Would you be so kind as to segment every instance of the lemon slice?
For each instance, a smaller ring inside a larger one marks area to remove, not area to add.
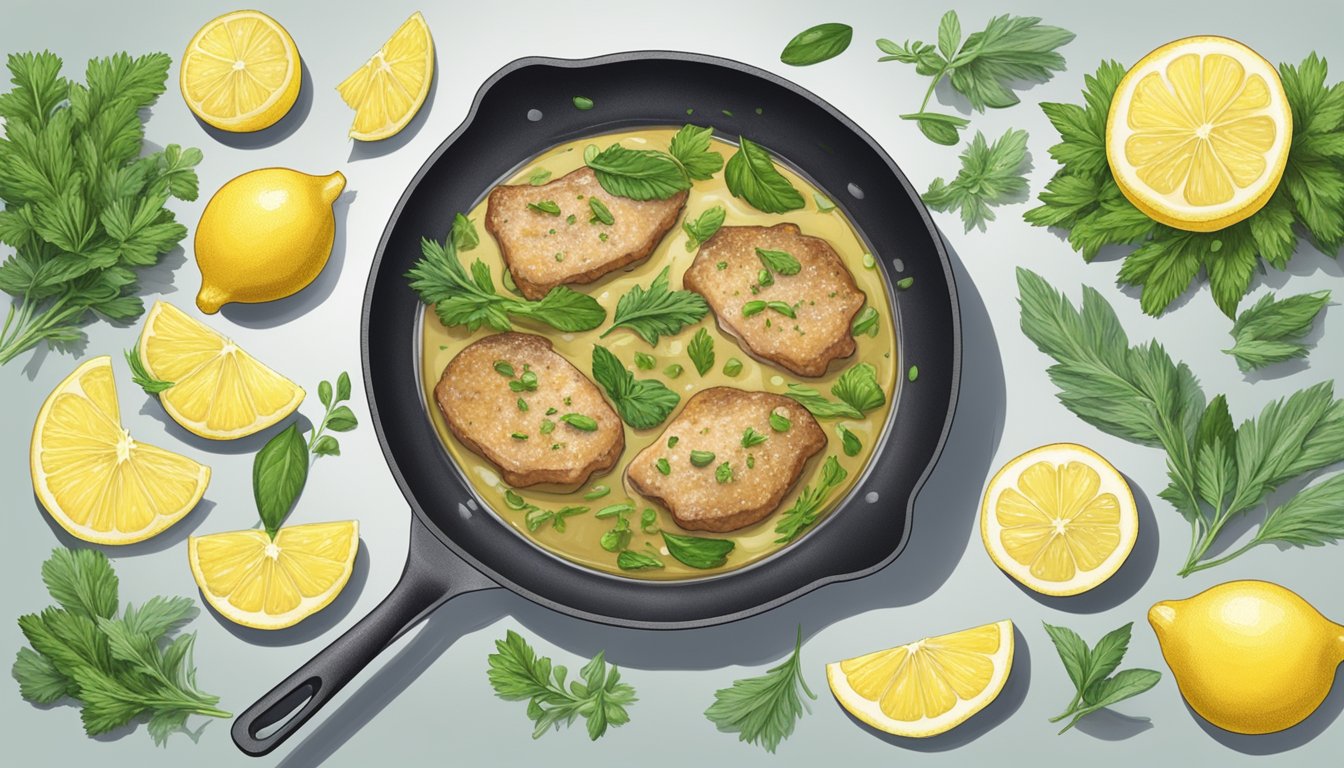
[[[1085,447],[1068,442],[1038,447],[1010,461],[991,479],[981,506],[981,532],[984,545],[994,562],[1017,581],[1037,592],[1054,596],[1074,595],[1092,589],[1111,577],[1129,556],[1137,537],[1138,519],[1134,497],[1125,479],[1107,460]]]
[[[134,440],[121,425],[110,356],[98,356],[79,366],[54,389],[41,407],[34,427],[30,450],[30,468],[34,490],[41,503],[58,523],[76,538],[98,544],[123,545],[141,541],[156,535],[183,518],[201,499],[210,479],[210,468],[187,458]]]
[[[204,25],[190,41],[182,58],[179,85],[186,104],[197,117],[213,127],[230,132],[253,132],[272,126],[287,114],[296,101],[302,81],[300,56],[292,37],[278,22],[260,11],[241,10],[218,17]]]
[[[374,141],[389,138],[402,130],[420,109],[428,94],[434,74],[434,45],[429,29],[421,13],[415,12],[370,59],[337,87],[340,97],[357,112],[349,136],[360,141]]]
[[[149,312],[138,345],[140,362],[151,377],[172,385],[159,394],[162,405],[176,422],[196,435],[215,440],[235,439],[255,433],[278,422],[294,411],[306,396],[304,390],[256,360],[228,339],[168,303],[158,301]]]
[[[223,616],[238,624],[258,629],[279,629],[292,626],[323,609],[339,595],[351,576],[359,542],[357,520],[300,525],[280,528],[273,542],[263,530],[246,530],[190,537],[188,547],[189,561],[196,583],[211,606]]]
[[[1270,200],[1283,174],[1292,138],[1292,115],[1278,73],[1270,63],[1244,44],[1224,37],[1200,36],[1180,39],[1152,51],[1125,74],[1112,100],[1106,127],[1106,153],[1115,181],[1128,199],[1152,219],[1179,229],[1206,232],[1224,228],[1252,216]]]
[[[941,734],[959,725],[993,701],[1001,691],[1011,671],[1014,649],[1013,622],[1006,620],[927,639],[829,664],[826,668],[829,686],[838,701],[848,712],[870,726],[898,736],[922,738]]]

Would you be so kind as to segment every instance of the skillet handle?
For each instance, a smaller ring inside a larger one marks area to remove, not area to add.
[[[417,516],[412,516],[409,556],[399,582],[383,601],[350,629],[234,719],[230,734],[240,750],[252,757],[267,755],[291,736],[325,704],[394,641],[446,601],[461,594],[498,586],[440,543]]]

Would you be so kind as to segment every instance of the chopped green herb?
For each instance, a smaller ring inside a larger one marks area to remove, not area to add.
[[[749,448],[763,443],[767,441],[767,436],[757,431],[753,427],[748,427],[744,432],[741,441],[742,448]]]
[[[520,510],[525,509],[528,505],[523,497],[511,489],[506,489],[504,495],[506,505],[511,509],[516,510]]]
[[[572,225],[576,224],[577,220],[577,215],[571,214],[566,217],[566,222],[568,225]]]
[[[539,430],[542,435],[551,434],[554,430],[556,425],[555,422],[545,417],[541,422]]]
[[[1009,128],[1004,135],[990,144],[979,130],[961,154],[961,170],[947,183],[940,177],[935,179],[921,198],[930,208],[940,211],[959,211],[966,233],[978,227],[982,232],[988,223],[996,218],[992,207],[1006,204],[1027,193],[1027,131]]]
[[[699,217],[693,220],[688,219],[681,225],[687,236],[686,251],[693,251],[700,245],[710,239],[721,227],[725,220],[726,210],[721,206],[714,206],[701,213]]]
[[[767,268],[776,273],[787,276],[797,275],[801,270],[801,264],[793,255],[785,251],[764,249],[758,247],[755,250],[758,257]]]
[[[495,371],[501,375],[510,378],[514,378],[516,374],[514,368],[509,362],[502,360],[497,360],[493,365]]]
[[[720,261],[716,263],[716,269],[719,271],[725,271],[728,267],[728,261]]]
[[[690,463],[696,467],[703,467],[707,466],[715,460],[715,454],[712,452],[697,450],[692,450],[689,455]]]
[[[885,397],[876,377],[876,369],[869,363],[859,363],[844,371],[831,389],[831,393],[860,412],[866,412],[882,406],[885,402]]]
[[[637,351],[634,356],[634,361],[637,367],[642,370],[652,370],[656,365],[656,357],[641,351]]]
[[[666,458],[659,458],[655,463],[656,469],[665,476],[670,475],[671,471],[670,464]]]
[[[727,376],[734,377],[741,373],[743,366],[742,361],[734,357],[727,360],[723,367],[723,373]]]
[[[746,464],[748,469],[754,469],[755,465],[755,460],[753,454],[747,454]]]
[[[592,99],[584,96],[573,96],[572,101],[575,108],[582,111],[590,110],[594,107],[594,103]]]
[[[879,315],[876,309],[871,306],[867,306],[857,314],[851,326],[851,332],[853,336],[859,336],[863,335],[876,336],[878,332],[878,325]]]
[[[676,535],[662,532],[662,537],[670,555],[683,564],[698,569],[707,569],[719,567],[725,564],[728,556],[735,547],[735,542],[727,539],[714,539],[701,537]]]
[[[556,414],[558,412],[556,408],[552,407],[548,407],[545,413],[548,416]]]
[[[796,315],[792,306],[785,302],[779,301],[771,301],[766,303],[766,307],[791,319],[796,319]]]
[[[595,514],[595,518],[602,519],[623,515],[634,510],[634,505],[629,502],[621,502],[606,506],[598,510]]]
[[[460,252],[470,251],[479,245],[479,235],[472,220],[459,212],[455,216],[450,235],[456,249]]]
[[[865,269],[875,269],[875,259],[871,253],[864,253],[862,257],[862,264]]]
[[[589,197],[589,206],[592,214],[590,219],[590,223],[599,223],[607,225],[614,225],[614,217],[610,210],[601,200],[596,197]]]
[[[679,364],[674,363],[667,366],[663,371],[666,376],[674,379],[680,376],[684,370],[683,366]]]
[[[777,411],[771,411],[769,418],[769,422],[773,431],[782,433],[788,431],[791,427],[791,420],[781,413]]]
[[[625,570],[660,569],[664,567],[663,563],[652,555],[625,549],[618,555],[617,562],[618,567]]]
[[[774,282],[774,278],[768,269],[763,268],[758,271],[757,282],[761,287],[772,285]]]
[[[848,474],[834,456],[828,456],[823,465],[821,481],[815,485],[805,486],[793,505],[783,513],[775,528],[775,532],[781,535],[774,541],[781,544],[790,542],[818,518],[825,499],[828,494],[843,483]]]
[[[560,216],[561,210],[557,203],[551,200],[543,200],[535,202],[531,202],[527,204],[527,208],[537,212],[553,216]]]
[[[652,508],[646,507],[641,514],[641,530],[645,533],[651,535],[660,531],[656,525],[657,517],[657,512]]]
[[[611,490],[609,486],[603,484],[599,484],[592,487],[589,491],[584,494],[583,498],[587,500],[595,500],[607,496]]]
[[[589,416],[578,413],[566,413],[560,417],[560,420],[579,430],[586,431],[595,431],[598,425],[596,420]]]
[[[907,377],[910,382],[913,382],[917,380],[919,374],[919,370],[917,365],[911,365],[908,370]]]
[[[563,262],[565,258],[565,254],[562,252],[557,252],[553,255],[556,262]]]
[[[733,477],[733,471],[730,463],[725,461],[716,468],[715,475],[716,482],[720,484],[725,484],[731,481]]]
[[[832,211],[836,209],[835,203],[828,198],[818,192],[814,192],[813,195],[816,206],[818,211],[824,213]]]
[[[837,424],[836,429],[842,441],[843,452],[850,457],[856,456],[862,451],[862,444],[857,435],[842,424]]]
[[[906,277],[896,281],[896,287],[900,290],[906,290],[913,286],[914,281],[914,277]]]
[[[515,392],[532,391],[536,391],[538,384],[538,378],[534,371],[525,370],[518,379],[509,382],[509,389]]]
[[[528,439],[528,435],[526,433],[516,432],[512,432],[511,437],[516,440],[524,441]]]
[[[695,366],[698,373],[703,376],[713,367],[715,360],[714,343],[712,338],[704,328],[700,328],[694,336],[688,346],[688,354]]]
[[[667,439],[666,444],[669,449],[674,448],[678,444],[679,440],[678,436],[673,435]]]
[[[544,168],[537,168],[529,177],[529,184],[533,186],[539,186],[545,184],[551,177],[551,171]]]
[[[762,300],[753,300],[745,303],[742,307],[741,312],[744,317],[750,317],[760,313],[766,308],[766,302]]]
[[[517,406],[518,410],[525,412],[529,410],[529,405],[525,400],[520,397],[516,401]]]

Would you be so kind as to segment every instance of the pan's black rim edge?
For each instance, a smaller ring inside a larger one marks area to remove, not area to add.
[[[877,141],[835,106],[805,88],[774,73],[731,59],[705,54],[665,50],[637,50],[578,59],[537,56],[519,58],[504,65],[481,84],[461,124],[446,137],[417,170],[389,215],[388,222],[376,247],[362,301],[360,327],[361,368],[370,416],[386,464],[415,517],[443,546],[504,589],[558,613],[609,626],[659,630],[693,629],[730,623],[769,611],[828,585],[863,578],[888,567],[909,545],[916,501],[938,463],[950,433],[958,404],[962,363],[961,316],[955,276],[945,242],[914,186]],[[899,545],[879,562],[861,569],[818,578],[778,597],[736,612],[684,621],[656,621],[626,620],[576,609],[527,590],[476,559],[438,528],[415,499],[393,455],[379,417],[377,403],[373,396],[369,349],[370,306],[377,278],[393,230],[412,194],[437,161],[473,123],[483,98],[498,82],[514,72],[532,66],[584,68],[650,58],[716,65],[758,77],[794,92],[831,115],[869,146],[882,160],[912,201],[937,253],[948,290],[953,340],[951,379],[947,410],[937,442],[910,492],[905,511],[905,528]]]

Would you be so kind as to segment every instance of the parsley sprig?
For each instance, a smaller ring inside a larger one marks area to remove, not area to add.
[[[656,346],[662,335],[675,335],[685,326],[699,322],[708,311],[708,306],[701,295],[688,290],[671,290],[669,284],[669,268],[665,266],[646,289],[638,284],[619,298],[613,317],[612,325],[599,337],[604,338],[618,328],[625,327],[633,331],[652,346]]]
[[[987,222],[996,219],[991,207],[1026,198],[1028,187],[1025,175],[1027,131],[1011,129],[990,145],[979,130],[961,155],[961,170],[949,183],[937,177],[922,198],[929,207],[939,211],[959,211],[966,233],[976,228],[983,231]]]
[[[510,629],[503,640],[496,640],[496,652],[488,656],[488,678],[498,697],[508,701],[528,700],[527,715],[534,722],[533,739],[539,738],[549,730],[571,725],[581,716],[585,719],[589,738],[595,741],[606,733],[608,728],[622,725],[630,721],[626,708],[637,701],[634,688],[621,681],[618,669],[613,665],[609,670],[601,652],[580,669],[580,680],[567,681],[567,667],[552,664],[550,658],[538,656],[526,640]]]
[[[739,733],[739,740],[759,745],[773,754],[780,742],[789,737],[806,710],[799,689],[814,701],[817,697],[807,685],[802,673],[800,654],[802,636],[799,626],[794,650],[788,659],[760,676],[735,680],[730,687],[716,690],[714,703],[705,712],[705,716],[714,723],[720,731]]]
[[[1126,257],[1118,277],[1120,284],[1141,287],[1141,309],[1151,315],[1160,315],[1204,273],[1215,303],[1228,317],[1234,317],[1241,299],[1248,293],[1253,276],[1267,265],[1283,271],[1298,247],[1299,231],[1305,232],[1321,253],[1336,254],[1344,242],[1344,84],[1326,85],[1327,63],[1313,52],[1297,66],[1282,64],[1278,67],[1293,118],[1294,136],[1281,183],[1266,205],[1250,218],[1216,232],[1202,233],[1182,231],[1153,221],[1127,200],[1114,181],[1105,155],[1105,126],[1110,103],[1126,69],[1116,61],[1103,62],[1094,75],[1085,77],[1084,104],[1046,103],[1040,105],[1062,138],[1049,152],[1062,166],[1039,195],[1041,205],[1026,212],[1025,219],[1033,225],[1067,230],[1070,245],[1089,262],[1107,245],[1136,246]]]

